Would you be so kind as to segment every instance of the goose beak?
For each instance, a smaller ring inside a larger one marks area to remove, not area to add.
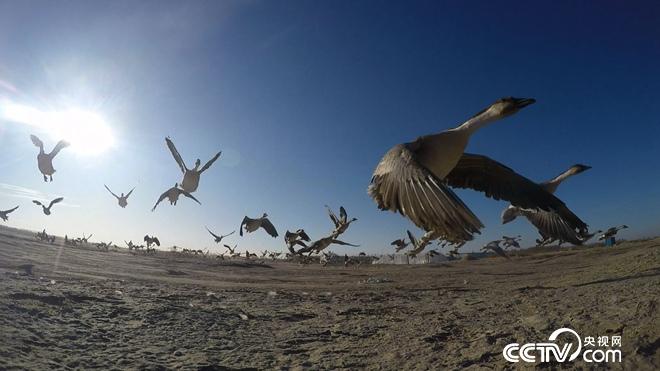
[[[516,108],[520,109],[527,106],[532,104],[536,102],[536,100],[532,98],[514,98],[514,103],[515,101]]]

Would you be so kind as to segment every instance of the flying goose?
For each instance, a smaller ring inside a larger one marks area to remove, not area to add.
[[[291,232],[287,230],[284,237],[288,249],[292,254],[296,253],[294,249],[295,245],[299,245],[305,248],[309,247],[302,241],[310,241],[310,238],[303,229],[299,229],[295,232]]]
[[[63,140],[59,141],[51,152],[47,154],[44,151],[44,146],[42,141],[38,137],[34,135],[30,135],[31,140],[36,147],[39,147],[40,151],[37,157],[38,167],[44,178],[45,183],[50,179],[52,183],[52,176],[56,171],[53,166],[52,162],[54,158],[59,152],[62,149],[70,145],[69,143]]]
[[[315,253],[319,253],[321,252],[332,244],[344,245],[354,247],[359,247],[359,245],[356,245],[337,240],[334,234],[331,234],[330,236],[322,238],[314,242],[307,247],[302,248],[296,252],[297,254],[310,253],[308,254]]]
[[[520,247],[519,241],[521,240],[521,236],[519,235],[515,237],[502,236],[502,243],[505,248],[513,247],[517,248],[521,248]]]
[[[573,226],[555,212],[536,209],[527,209],[516,206],[510,205],[501,213],[501,219],[503,224],[511,222],[518,216],[525,216],[537,229],[542,237],[542,244],[546,244],[550,241],[558,240],[562,241],[569,242],[575,245],[579,245],[586,241],[585,238],[588,232],[582,230],[577,232]],[[558,187],[562,182],[570,177],[581,173],[591,168],[590,166],[579,164],[571,166],[571,167],[556,177],[548,181],[538,184],[542,187],[549,193],[554,194]]]
[[[162,201],[167,197],[171,205],[176,205],[177,202],[180,195],[182,194],[187,197],[190,198],[196,202],[201,205],[201,203],[193,196],[188,192],[179,188],[177,183],[175,183],[174,187],[170,188],[161,195],[154,206],[151,211],[153,212],[161,201]]]
[[[347,213],[343,206],[340,206],[340,214],[338,218],[329,206],[325,205],[328,211],[329,216],[333,223],[335,227],[333,234],[337,237],[345,232],[353,221],[357,221],[357,218],[353,218],[348,221]]]
[[[237,249],[237,243],[232,249],[232,247],[226,244],[222,245],[227,249],[230,255],[234,254],[235,252],[236,247]]]
[[[134,188],[129,191],[125,196],[124,193],[121,193],[121,196],[118,196],[111,191],[108,186],[104,184],[104,186],[118,201],[119,206],[123,208],[124,208],[128,205],[127,200],[132,193],[134,189]]]
[[[51,201],[48,207],[47,207],[42,203],[40,201],[34,200],[32,201],[37,205],[42,206],[43,212],[46,215],[51,215],[51,211],[50,210],[53,205],[60,202],[64,199],[62,196]]]
[[[408,237],[413,247],[410,251],[406,252],[406,255],[413,257],[415,257],[424,250],[429,243],[434,239],[432,234],[426,233],[419,241],[408,229],[407,231]]]
[[[502,240],[496,240],[488,243],[482,247],[482,250],[485,251],[490,250],[494,252],[498,255],[510,260],[510,258],[499,245],[501,241]]]
[[[17,206],[13,208],[8,210],[2,211],[0,211],[0,219],[2,219],[4,221],[8,221],[8,214],[9,214],[16,210],[19,206]]]
[[[395,246],[395,252],[398,252],[406,248],[409,244],[409,243],[405,241],[405,237],[404,239],[399,239],[395,240],[392,242],[391,243],[392,246]]]
[[[441,239],[459,243],[473,239],[473,235],[483,228],[483,224],[454,193],[450,187],[469,188],[482,192],[488,197],[498,200],[502,199],[522,208],[554,211],[575,228],[586,229],[586,224],[570,211],[563,202],[549,193],[537,184],[518,174],[511,169],[485,156],[466,153],[464,151],[472,134],[489,123],[511,115],[536,101],[532,99],[508,97],[500,99],[459,126],[436,134],[423,136],[412,142],[396,145],[386,153],[375,169],[368,192],[380,209],[398,212],[407,217],[416,225],[427,232],[429,239]]]
[[[245,230],[245,232],[250,233],[255,231],[261,227],[270,235],[275,238],[279,235],[272,223],[270,222],[266,213],[264,213],[261,218],[252,219],[246,216],[243,219],[239,228],[240,230],[240,236],[243,236],[243,227]]]
[[[156,246],[160,246],[160,242],[156,236],[153,236],[145,235],[143,239],[146,244],[147,248],[150,248],[152,244],[155,244]]]
[[[627,229],[629,227],[626,225],[622,225],[617,227],[612,227],[607,230],[601,235],[598,238],[598,240],[604,240],[611,237],[614,237],[618,232],[619,231],[623,229]]]
[[[235,231],[232,231],[231,233],[224,235],[216,235],[205,226],[206,229],[214,238],[215,243],[219,243],[221,242],[223,238],[227,237],[235,233]]]
[[[222,152],[219,152],[212,158],[200,169],[201,162],[198,158],[195,163],[195,167],[192,169],[188,169],[186,165],[171,139],[168,136],[165,140],[169,149],[184,175],[183,181],[181,183],[181,188],[187,192],[191,193],[196,191],[198,187],[201,174],[211,166],[220,156]]]

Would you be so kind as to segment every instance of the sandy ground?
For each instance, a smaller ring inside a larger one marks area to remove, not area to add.
[[[510,262],[499,257],[429,266],[363,266],[358,269],[268,262],[264,265],[240,261],[230,262],[165,253],[147,256],[130,254],[126,250],[103,252],[90,249],[53,246],[35,242],[32,234],[0,228],[0,369],[225,369],[510,369],[525,367],[505,362],[501,352],[506,343],[545,342],[550,333],[559,327],[570,327],[583,336],[622,335],[623,363],[608,365],[615,369],[660,369],[660,325],[658,303],[660,296],[660,239],[625,243],[613,248],[590,248],[530,253],[514,257]],[[544,364],[545,368],[592,368],[581,360],[571,364]],[[23,264],[33,264],[32,274],[27,274]]]

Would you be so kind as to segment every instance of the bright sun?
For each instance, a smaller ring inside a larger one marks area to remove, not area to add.
[[[64,139],[71,144],[71,149],[82,154],[99,154],[111,147],[114,143],[112,132],[107,124],[101,116],[94,112],[74,108],[61,111],[44,112],[31,107],[11,102],[3,102],[0,106],[0,115],[5,119],[30,125],[45,130],[55,140]]]

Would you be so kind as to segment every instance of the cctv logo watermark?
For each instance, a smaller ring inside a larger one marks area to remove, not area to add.
[[[560,328],[552,333],[547,340],[550,342],[536,343],[529,343],[522,345],[516,343],[512,343],[505,346],[502,352],[505,359],[510,362],[516,363],[521,361],[530,363],[543,362],[571,362],[577,359],[581,354],[583,360],[588,363],[615,362],[621,362],[622,355],[620,349],[611,349],[608,336],[598,336],[598,347],[603,349],[592,349],[587,347],[596,347],[596,341],[594,337],[585,337],[584,342],[585,349],[583,352],[583,343],[581,338],[574,330],[567,328]],[[560,335],[565,333],[573,340],[565,343],[561,347],[555,342]],[[612,336],[611,346],[621,346],[621,336]]]

